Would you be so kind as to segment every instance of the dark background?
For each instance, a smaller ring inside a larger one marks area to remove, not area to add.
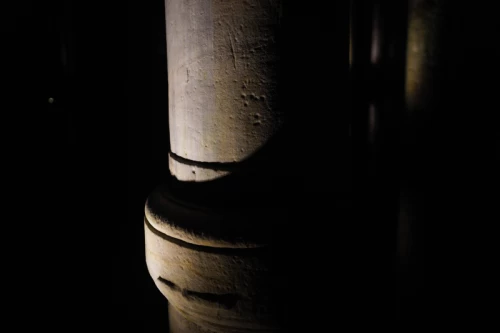
[[[78,327],[108,327],[113,330],[168,331],[167,302],[154,285],[146,270],[143,234],[144,205],[148,194],[163,180],[168,149],[167,85],[164,10],[163,1],[130,1],[101,3],[51,0],[47,1],[17,1],[2,8],[6,30],[5,65],[7,93],[7,107],[22,126],[18,131],[25,136],[16,143],[16,158],[27,171],[21,171],[26,185],[20,186],[23,210],[33,216],[29,241],[37,257],[28,269],[23,279],[36,279],[37,288],[29,288],[31,306],[38,309],[35,314],[38,324],[45,327],[68,329],[66,322]]]
[[[297,194],[289,205],[297,208],[297,222],[286,232],[293,269],[289,280],[307,291],[290,294],[291,317],[321,324],[334,313],[342,320],[369,324],[378,318],[406,327],[423,323],[427,306],[433,299],[423,293],[423,228],[435,230],[458,215],[476,219],[496,204],[485,191],[497,178],[498,138],[492,115],[497,108],[498,49],[496,43],[497,20],[491,9],[451,5],[442,29],[444,38],[438,76],[440,90],[435,94],[431,110],[411,125],[423,134],[411,145],[402,147],[389,140],[373,174],[365,134],[356,131],[362,128],[364,108],[353,102],[367,95],[366,85],[350,90],[347,63],[346,3],[339,2],[332,10],[303,4],[289,5],[287,32],[283,47],[288,55],[284,62],[289,74],[291,128],[297,131],[292,141],[297,163],[290,171]],[[20,136],[10,136],[15,156],[29,171],[19,168],[27,186],[21,186],[23,213],[35,215],[32,224],[28,224],[36,258],[25,277],[29,286],[31,305],[41,317],[41,325],[66,327],[57,318],[64,318],[79,326],[109,325],[115,330],[126,329],[167,331],[166,302],[146,272],[142,223],[145,199],[155,186],[169,178],[166,160],[168,149],[167,83],[163,0],[109,2],[41,1],[18,1],[2,10],[7,34],[5,48],[8,98],[5,105],[18,120]],[[398,177],[403,174],[410,179],[412,212],[418,212],[411,256],[406,267],[395,265],[396,224],[398,220]],[[475,200],[455,199],[457,193],[475,193]],[[354,138],[348,136],[349,121],[354,127]],[[381,137],[396,140],[398,133]],[[332,307],[319,307],[327,299]],[[475,161],[471,167],[465,167],[465,161]],[[305,220],[312,227],[302,228]]]

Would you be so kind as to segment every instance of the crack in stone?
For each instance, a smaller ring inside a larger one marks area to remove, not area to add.
[[[233,57],[234,63],[234,67],[236,70],[236,55],[234,46],[232,38],[231,33],[229,33],[229,37],[231,45],[231,49]]]
[[[155,235],[169,242],[177,245],[184,248],[200,252],[217,254],[230,256],[249,257],[262,255],[262,252],[269,250],[265,247],[251,248],[235,248],[215,247],[203,245],[199,245],[187,242],[182,240],[168,235],[158,230],[154,227],[150,223],[147,218],[144,218],[144,222],[147,228]]]
[[[219,294],[198,292],[185,289],[181,288],[171,281],[170,281],[160,276],[157,279],[168,287],[174,291],[179,292],[186,298],[196,300],[200,300],[216,304],[223,307],[227,309],[232,309],[241,298],[241,296],[234,294]]]
[[[209,169],[224,171],[230,171],[245,164],[245,162],[203,162],[191,160],[184,157],[178,155],[170,151],[171,158],[180,163],[192,166],[196,166]]]

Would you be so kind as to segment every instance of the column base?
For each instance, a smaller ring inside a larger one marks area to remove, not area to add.
[[[149,196],[145,209],[144,225],[147,268],[157,287],[169,301],[172,332],[250,333],[271,332],[276,333],[281,331],[280,327],[283,320],[283,296],[287,291],[287,279],[283,271],[279,269],[281,260],[278,249],[269,244],[256,242],[255,233],[241,226],[249,216],[211,211],[179,200],[165,187],[159,187]],[[251,228],[252,219],[245,223]]]
[[[194,323],[188,320],[178,311],[169,303],[168,306],[169,330],[170,333],[211,333],[211,331],[206,330],[202,328]]]

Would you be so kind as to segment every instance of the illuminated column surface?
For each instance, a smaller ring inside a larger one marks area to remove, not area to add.
[[[285,283],[273,271],[274,267],[269,240],[270,227],[248,206],[237,201],[252,198],[251,189],[247,194],[233,197],[229,208],[224,205],[225,200],[233,196],[230,189],[237,188],[240,193],[247,182],[231,185],[235,176],[245,179],[247,163],[257,156],[281,128],[283,116],[278,107],[278,53],[277,38],[281,14],[280,1],[166,0],[166,13],[170,147],[169,166],[175,186],[164,185],[157,188],[148,198],[145,209],[145,229],[146,259],[149,272],[157,287],[168,300],[170,328],[172,332],[280,332],[280,306],[276,306],[277,292]]]

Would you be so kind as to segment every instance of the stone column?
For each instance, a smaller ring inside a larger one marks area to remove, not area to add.
[[[400,217],[398,223],[398,236],[397,251],[401,266],[406,270],[415,249],[411,247],[416,243],[417,217],[424,198],[422,196],[425,188],[422,184],[429,182],[429,176],[423,176],[430,172],[436,172],[433,166],[426,172],[422,172],[427,164],[436,163],[434,158],[430,158],[437,140],[433,133],[433,126],[444,113],[442,103],[447,99],[445,86],[452,86],[446,83],[445,74],[447,70],[448,63],[453,63],[452,59],[446,59],[445,54],[454,55],[450,50],[450,43],[446,43],[446,37],[453,36],[455,28],[449,18],[454,14],[452,10],[460,10],[453,4],[442,0],[438,1],[410,0],[408,4],[408,26],[405,83],[405,97],[406,107],[402,117],[401,133],[402,159],[401,185],[400,206]]]
[[[277,70],[276,34],[279,22],[279,1],[235,1],[209,0],[172,1],[166,0],[166,7],[169,96],[169,113],[171,146],[170,159],[170,170],[177,179],[184,181],[206,181],[227,175],[230,171],[207,163],[235,163],[243,161],[260,150],[280,127],[280,114],[276,108]]]
[[[280,1],[166,0],[167,49],[169,92],[169,121],[170,139],[169,168],[173,178],[169,184],[158,187],[148,198],[145,209],[145,238],[147,267],[158,288],[168,300],[171,332],[279,332],[283,308],[276,306],[286,282],[274,271],[277,266],[273,259],[272,232],[276,214],[263,212],[256,203],[267,193],[275,193],[268,184],[258,180],[271,170],[272,146],[282,126],[284,117],[278,106],[279,50],[278,45],[281,5]]]

